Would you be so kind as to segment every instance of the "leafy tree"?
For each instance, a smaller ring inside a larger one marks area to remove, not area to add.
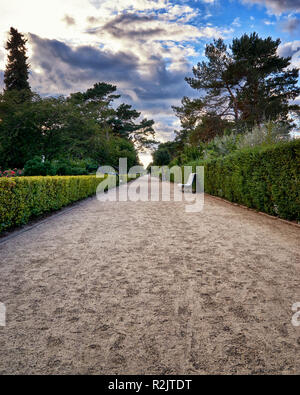
[[[122,103],[116,110],[109,122],[115,135],[121,137],[131,140],[135,145],[138,150],[142,151],[146,148],[151,148],[156,142],[154,139],[155,132],[153,128],[154,122],[153,120],[142,119],[141,122],[136,122],[141,115],[142,114],[134,109],[133,110],[131,105],[126,104]]]
[[[75,140],[80,138],[86,141],[87,137],[84,133],[81,137],[76,130],[76,125],[78,121],[78,117],[80,118],[80,122],[87,122],[88,124],[87,131],[91,129],[101,129],[108,140],[111,133],[111,128],[108,122],[113,115],[114,111],[111,106],[114,99],[117,99],[121,96],[114,94],[117,88],[113,85],[105,83],[97,83],[91,88],[90,88],[85,92],[78,92],[70,95],[67,101],[71,110],[68,114],[73,112],[73,118],[74,122],[71,121],[73,132],[71,139]],[[80,129],[84,131],[81,126],[78,125]]]
[[[153,157],[153,164],[159,166],[167,165],[170,163],[171,159],[170,153],[169,152],[167,148],[166,148],[162,145],[163,146],[159,146],[157,150],[154,152]]]
[[[153,164],[156,165],[163,165],[168,164],[175,158],[178,153],[178,142],[176,141],[169,141],[164,143],[160,143],[152,155],[153,157]]]
[[[160,149],[164,148],[168,151],[171,158],[172,160],[176,155],[178,147],[178,143],[175,141],[168,141],[164,143],[161,143],[159,146]]]
[[[12,90],[14,91],[7,91],[3,94],[0,94],[0,166],[5,167],[15,167],[22,168],[27,160],[31,159],[36,155],[42,155],[42,132],[39,123],[37,122],[38,114],[36,111],[36,100],[40,100],[35,96],[29,101],[24,101],[24,91]]]
[[[92,88],[83,93],[78,92],[70,96],[70,103],[76,104],[76,112],[80,108],[80,113],[85,115],[85,117],[97,122],[97,123],[105,133],[107,140],[112,136],[123,138],[129,140],[135,145],[136,149],[141,151],[145,148],[151,147],[156,141],[153,139],[155,132],[153,128],[154,122],[153,120],[142,119],[139,123],[137,121],[141,113],[132,108],[132,106],[127,104],[121,104],[116,110],[111,107],[111,104],[114,99],[118,99],[121,95],[115,95],[116,86],[104,83],[98,83]]]
[[[25,39],[23,34],[19,32],[11,26],[10,33],[10,37],[7,43],[5,48],[9,51],[8,56],[8,61],[4,75],[4,79],[5,87],[6,91],[18,90],[19,91],[26,90],[30,90],[28,79],[29,73],[29,66],[27,62],[28,57],[26,55],[26,44],[27,40]]]
[[[58,160],[62,169],[60,174],[74,172],[75,166],[69,166],[71,160],[80,161],[89,159],[95,164],[104,164],[118,166],[119,157],[127,157],[129,167],[138,163],[136,138],[142,146],[144,137],[148,141],[148,132],[152,134],[147,128],[152,128],[153,121],[134,122],[135,116],[140,115],[131,106],[121,105],[116,111],[111,104],[115,98],[120,98],[115,93],[116,87],[110,84],[98,83],[84,93],[78,92],[67,97],[56,97],[42,98],[36,94],[31,94],[30,100],[24,101],[22,97],[24,91],[7,91],[0,95],[0,167],[17,167],[22,168],[32,157],[37,157],[46,161],[53,161]],[[120,129],[113,128],[118,123]],[[139,134],[138,139],[133,134]],[[112,125],[112,119],[116,123]]]
[[[186,144],[187,144],[189,137],[189,135],[192,130],[192,128],[184,128],[183,126],[183,128],[178,131],[179,130],[175,130],[174,132],[175,136],[174,142],[176,143],[176,149],[175,147],[176,153],[179,153],[183,151]]]
[[[127,161],[128,169],[135,165],[139,164],[137,153],[137,152],[134,145],[131,141],[121,138],[115,137],[114,138],[110,140],[109,153],[110,161],[111,165],[118,169],[119,165],[119,158],[127,158]]]
[[[223,135],[226,129],[230,129],[232,125],[229,121],[220,117],[216,115],[206,115],[202,116],[201,121],[197,126],[190,131],[189,137],[189,141],[192,145],[197,146],[199,142],[207,142],[211,140],[217,136]]]
[[[38,96],[34,104],[36,124],[40,132],[40,150],[42,155],[48,160],[52,160],[66,155],[69,150],[68,148],[69,140],[67,134],[66,135],[68,118],[67,116],[69,108],[67,107],[65,98],[61,96],[57,98],[50,97],[46,98],[42,98]]]
[[[113,85],[101,82],[100,83],[96,83],[93,87],[88,89],[87,91],[83,93],[79,92],[71,94],[70,98],[76,101],[77,100],[80,102],[88,102],[97,104],[101,103],[108,106],[114,99],[117,99],[121,96],[113,94],[117,89],[117,87]]]

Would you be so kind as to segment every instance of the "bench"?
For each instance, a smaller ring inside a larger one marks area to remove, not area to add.
[[[182,191],[191,190],[192,190],[193,183],[194,181],[195,176],[196,178],[196,173],[190,173],[188,180],[186,184],[178,184],[178,187],[182,189]]]

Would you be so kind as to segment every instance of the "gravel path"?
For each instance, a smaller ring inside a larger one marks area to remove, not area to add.
[[[183,202],[100,202],[93,198],[80,203],[73,209],[9,240],[0,246],[0,302],[5,303],[7,310],[7,327],[0,327],[0,374],[171,374],[300,373],[300,328],[292,325],[292,304],[300,301],[300,232],[298,228],[206,196],[204,210],[195,214],[186,214]]]

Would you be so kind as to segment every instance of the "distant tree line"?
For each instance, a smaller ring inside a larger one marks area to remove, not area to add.
[[[62,160],[78,161],[87,160],[92,161],[98,165],[103,164],[117,167],[119,157],[127,157],[129,167],[138,163],[138,151],[152,146],[154,142],[154,120],[140,119],[140,113],[127,104],[121,104],[117,108],[113,107],[113,101],[121,97],[116,93],[117,87],[108,83],[100,82],[84,92],[73,93],[68,96],[50,97],[43,97],[32,91],[28,81],[29,73],[29,66],[26,51],[26,40],[23,35],[11,27],[9,39],[6,46],[8,53],[8,60],[4,76],[5,89],[0,95],[0,168],[23,168],[25,163],[35,157],[39,157],[45,161]]]

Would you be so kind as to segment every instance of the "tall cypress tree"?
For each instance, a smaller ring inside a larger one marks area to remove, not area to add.
[[[28,81],[29,73],[29,66],[27,62],[28,57],[26,55],[26,44],[27,40],[25,39],[23,34],[18,32],[16,28],[11,27],[10,32],[10,36],[5,48],[9,51],[8,57],[8,61],[4,75],[5,91],[18,90],[30,90],[30,86]]]

